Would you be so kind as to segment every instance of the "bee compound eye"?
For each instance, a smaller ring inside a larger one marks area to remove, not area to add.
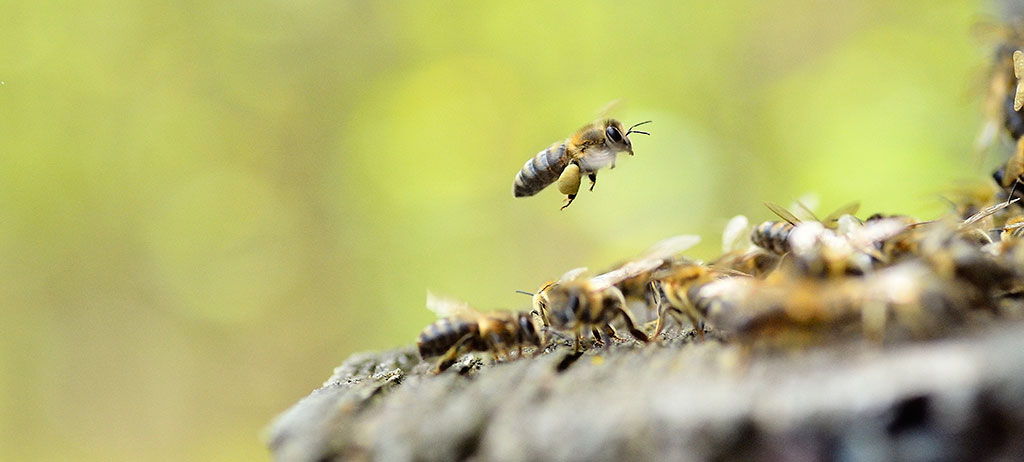
[[[613,126],[609,126],[606,130],[606,134],[608,138],[612,141],[616,143],[623,143],[623,138],[620,132],[617,128]]]

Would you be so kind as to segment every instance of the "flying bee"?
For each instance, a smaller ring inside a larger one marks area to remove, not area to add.
[[[634,128],[652,122],[649,120],[635,124],[628,129],[624,129],[622,124],[614,118],[596,121],[580,129],[571,137],[563,142],[556,142],[527,161],[515,177],[513,192],[516,197],[532,196],[557,180],[559,191],[567,196],[563,209],[569,206],[576,197],[583,175],[588,176],[591,192],[596,183],[598,169],[608,166],[614,167],[616,156],[619,152],[627,152],[633,156],[633,149],[628,136],[633,133],[649,135],[649,133]]]
[[[424,360],[439,357],[436,368],[436,372],[442,372],[452,365],[460,355],[472,352],[492,352],[496,361],[501,357],[511,359],[511,350],[517,350],[518,357],[522,357],[524,345],[536,347],[538,353],[544,344],[544,340],[539,333],[531,314],[527,312],[496,311],[481,313],[465,303],[457,300],[436,296],[428,291],[427,296],[427,307],[441,318],[424,329],[419,336],[417,343],[418,351]]]

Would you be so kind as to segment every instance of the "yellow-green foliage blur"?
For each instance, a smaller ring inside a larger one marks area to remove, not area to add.
[[[754,222],[771,218],[762,201],[785,203],[807,192],[819,193],[823,210],[860,199],[863,211],[935,216],[945,210],[939,194],[968,180],[983,182],[997,158],[973,158],[988,49],[972,35],[972,27],[994,15],[976,1],[860,1],[595,2],[571,5],[548,2],[368,2],[312,0],[257,2],[14,2],[0,7],[0,276],[0,460],[257,460],[267,458],[260,433],[273,416],[318,386],[352,352],[409,345],[434,316],[423,307],[426,289],[462,298],[483,308],[527,308],[529,299],[519,294],[575,266],[605,267],[673,234],[696,233],[705,240],[691,255],[711,258],[726,220],[742,212]],[[633,136],[636,157],[625,157],[564,212],[555,187],[529,198],[512,198],[513,176],[528,158],[592,120],[617,98],[609,114],[628,124],[652,118],[651,137]]]

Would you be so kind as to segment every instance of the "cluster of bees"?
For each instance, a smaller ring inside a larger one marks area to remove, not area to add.
[[[615,340],[646,343],[658,340],[670,323],[693,329],[700,340],[711,326],[728,340],[748,345],[810,345],[849,335],[878,342],[935,337],[982,319],[997,319],[1024,314],[1024,209],[1018,201],[1024,197],[1024,116],[1019,111],[1024,104],[1024,90],[1018,85],[1024,69],[1024,32],[1012,28],[997,49],[987,104],[990,119],[981,139],[991,146],[999,137],[1016,146],[1006,163],[995,172],[990,187],[955,199],[947,216],[929,222],[903,215],[876,214],[859,219],[855,202],[821,219],[800,203],[789,209],[766,203],[780,219],[751,226],[743,215],[731,219],[723,234],[723,255],[705,263],[682,254],[700,241],[697,236],[681,235],[661,241],[638,257],[594,275],[579,267],[541,285],[532,295],[532,310],[480,312],[462,301],[427,294],[427,306],[440,317],[419,335],[418,348],[423,359],[436,361],[436,371],[444,371],[465,353],[490,353],[497,361],[544,353],[552,343],[572,342],[572,357],[578,357],[588,343],[595,348]],[[563,209],[575,200],[583,175],[594,185],[599,168],[613,167],[618,152],[634,153],[629,137],[643,122],[627,129],[615,119],[594,121],[569,138],[540,152],[523,166],[514,181],[514,196],[531,196],[554,182],[566,197]]]

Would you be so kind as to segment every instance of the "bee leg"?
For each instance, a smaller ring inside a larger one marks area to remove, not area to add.
[[[701,320],[691,314],[687,313],[687,316],[690,320],[693,326],[699,340],[704,342],[705,338],[703,324]]]
[[[546,314],[545,316],[542,311],[534,310],[533,310],[529,313],[540,318],[543,327],[549,327],[549,323],[548,325]]]
[[[594,188],[596,184],[597,175],[596,172],[595,172],[588,174],[588,179],[590,183],[589,191],[593,191]]]
[[[618,312],[622,317],[627,328],[627,329],[634,338],[642,343],[646,343],[650,341],[647,335],[636,327],[634,322],[628,312],[621,308],[618,308]]]
[[[563,210],[569,206],[574,200],[576,196],[575,194],[571,194],[567,196],[566,201],[562,207],[561,206],[560,210]]]
[[[565,168],[557,180],[559,192],[567,196],[567,202],[561,208],[563,210],[571,204],[577,195],[580,186],[581,178],[581,173],[580,168],[577,164],[573,163]]]
[[[441,373],[453,365],[458,358],[460,350],[464,344],[472,338],[472,334],[467,334],[458,340],[439,360],[434,373]]]
[[[656,290],[652,293],[657,311],[657,321],[654,333],[652,338],[656,340],[661,333],[665,326],[664,323],[666,312],[668,307],[667,304],[663,304],[661,298],[659,290]],[[654,281],[650,284],[654,287]]]
[[[605,325],[604,331],[611,340],[620,341],[626,340],[619,336],[618,336],[614,328],[610,325]]]
[[[577,327],[575,331],[575,335],[574,354],[582,353],[582,336],[581,327]]]
[[[602,333],[595,325],[591,330],[591,332],[594,338],[594,345],[595,347],[599,346],[603,346],[605,344]]]

